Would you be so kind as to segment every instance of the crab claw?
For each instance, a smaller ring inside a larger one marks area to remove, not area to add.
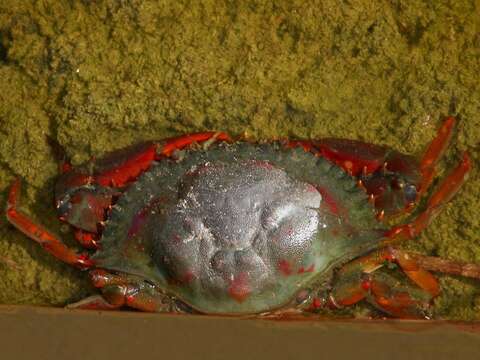
[[[64,262],[82,269],[87,269],[93,266],[93,262],[87,254],[79,254],[70,249],[53,234],[41,226],[36,224],[26,215],[22,211],[18,210],[18,199],[20,195],[21,183],[18,177],[11,186],[8,198],[6,212],[8,221],[15,227],[33,240],[38,243],[50,253]]]

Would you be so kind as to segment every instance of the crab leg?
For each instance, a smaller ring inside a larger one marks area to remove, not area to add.
[[[449,201],[460,188],[469,172],[471,168],[471,162],[467,153],[464,153],[461,162],[443,182],[427,202],[426,209],[410,223],[396,226],[391,229],[386,233],[387,243],[404,238],[411,239],[418,235],[430,222],[438,213],[443,205]]]
[[[454,275],[471,278],[480,279],[480,265],[476,264],[466,263],[462,262],[458,262],[440,258],[438,257],[426,256],[418,254],[409,254],[412,259],[422,268],[426,270]]]
[[[437,280],[427,271],[418,266],[418,265],[409,254],[400,250],[389,247],[372,252],[366,256],[357,259],[347,264],[339,270],[336,276],[336,282],[328,298],[328,306],[338,308],[354,304],[364,299],[386,312],[396,316],[413,318],[425,317],[425,310],[428,306],[431,299],[439,294],[439,286]],[[374,272],[379,268],[383,266],[387,262],[394,262],[398,264],[409,278],[421,288],[399,285],[397,280],[386,274]]]
[[[110,187],[123,187],[130,181],[137,178],[138,176],[149,168],[154,160],[158,160],[166,156],[170,156],[176,150],[182,149],[195,142],[200,143],[205,142],[210,140],[229,141],[230,137],[227,134],[219,132],[203,132],[172,138],[163,143],[146,143],[133,146],[129,148],[116,151],[111,153],[104,158],[93,163],[95,170],[93,176],[85,178],[85,182],[91,182]]]
[[[435,173],[435,166],[445,151],[449,143],[452,136],[452,131],[455,125],[455,118],[452,117],[448,117],[439,129],[437,135],[426,150],[420,163],[420,170],[422,177],[422,182],[420,185],[420,193],[425,192],[432,180]]]
[[[376,307],[397,317],[409,318],[426,317],[430,301],[439,294],[440,289],[437,280],[429,271],[432,271],[480,279],[480,265],[470,264],[410,253],[392,247],[387,247],[373,252],[366,256],[356,259],[342,267],[336,274],[335,284],[323,304],[320,300],[320,297],[314,298],[312,304],[313,309],[325,305],[334,308],[340,308],[354,304],[364,299]],[[385,262],[396,262],[404,272],[419,288],[401,283],[386,273],[376,272],[380,267],[384,266]]]
[[[302,147],[306,151],[310,151],[329,160],[334,162],[341,167],[351,175],[355,176],[371,174],[385,166],[393,171],[402,171],[404,166],[403,162],[408,161],[408,156],[400,154],[385,146],[372,144],[357,140],[353,140],[332,138],[327,138],[314,141],[303,140],[289,141],[287,147]],[[449,143],[452,136],[452,131],[455,125],[455,118],[449,116],[442,124],[437,133],[437,135],[430,144],[424,154],[419,167],[422,179],[420,189],[425,190],[431,181],[434,174],[434,167],[445,151]],[[397,163],[391,168],[393,164],[389,164],[392,159]],[[400,165],[398,169],[395,165]]]
[[[393,262],[397,263],[408,277],[420,287],[434,296],[438,295],[439,291],[439,286],[436,278],[427,271],[421,268],[408,253],[391,247],[386,247],[351,262],[347,268],[339,272],[340,274],[361,268],[364,273],[371,273],[386,263],[384,262]]]
[[[14,182],[10,190],[8,199],[6,212],[8,221],[19,230],[42,246],[47,251],[59,259],[67,263],[83,269],[91,267],[94,264],[87,254],[79,254],[73,251],[64,244],[55,236],[41,226],[36,224],[26,215],[22,212],[18,210],[18,201],[21,185],[18,177]]]
[[[72,309],[108,310],[114,310],[126,306],[145,312],[170,312],[171,310],[167,304],[163,304],[164,297],[156,296],[152,292],[138,286],[130,284],[126,284],[124,285],[109,285],[102,289],[102,295],[94,295],[79,301],[79,302],[67,305],[67,308]]]
[[[169,139],[163,146],[159,154],[166,156],[170,156],[175,150],[180,150],[195,142],[200,143],[205,142],[210,140],[227,141],[231,141],[231,138],[226,134],[222,132],[204,132],[200,133],[196,133],[184,136]]]
[[[193,143],[202,143],[210,141],[231,141],[230,137],[226,134],[221,132],[204,132],[171,138],[158,143],[154,142],[150,142],[134,145],[127,148],[112,152],[101,159],[95,160],[91,160],[89,168],[93,168],[93,173],[81,173],[77,176],[64,178],[74,183],[66,183],[65,186],[79,186],[92,183],[108,187],[121,188],[136,178],[145,171],[148,170],[154,160],[158,160],[164,157],[169,157],[176,150],[180,150],[188,146]],[[62,169],[63,174],[76,170],[66,163]]]
[[[94,287],[101,288],[102,295],[94,295],[75,303],[66,306],[71,309],[84,309],[113,310],[125,306],[146,312],[180,312],[181,310],[176,302],[158,292],[154,286],[131,276],[122,274],[113,274],[101,269],[91,270],[90,273]]]
[[[315,141],[303,140],[288,141],[287,147],[301,147],[306,151],[314,153],[315,155],[323,157],[333,162],[352,176],[359,176],[373,173],[382,167],[385,162],[385,157],[388,151],[388,147],[367,143],[357,140],[340,139],[334,138],[327,138]]]
[[[68,309],[94,310],[116,310],[121,308],[122,306],[121,304],[115,305],[110,303],[101,295],[93,295],[71,304],[66,305],[67,310]]]
[[[379,219],[405,211],[410,211],[420,197],[428,188],[435,173],[435,166],[445,151],[451,139],[456,120],[452,117],[448,117],[441,125],[436,136],[428,146],[419,164],[412,156],[406,155],[385,146],[370,144],[357,140],[353,140],[329,138],[312,141],[293,141],[287,142],[287,147],[302,147],[305,151],[309,151],[334,163],[343,169],[349,174],[357,178],[359,184],[369,195],[378,212]]]

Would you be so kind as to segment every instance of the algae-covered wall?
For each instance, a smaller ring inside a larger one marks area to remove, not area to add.
[[[0,8],[0,205],[4,207],[8,186],[16,175],[23,179],[22,209],[74,246],[69,229],[59,225],[52,207],[52,191],[58,167],[52,144],[59,143],[74,164],[141,140],[156,139],[189,132],[215,129],[259,139],[283,137],[317,138],[327,136],[345,137],[385,144],[410,154],[419,154],[434,135],[443,115],[457,115],[459,122],[452,144],[440,166],[440,176],[455,165],[461,152],[469,150],[475,167],[462,190],[418,240],[408,245],[417,251],[458,260],[480,263],[480,180],[478,175],[480,127],[480,4],[476,1],[372,1],[364,0],[338,1],[116,1],[33,1],[1,0]],[[91,290],[85,275],[60,263],[6,223],[5,216],[0,216],[0,255],[9,260],[0,262],[0,303],[61,305],[87,295]],[[480,318],[480,285],[475,281],[441,275],[442,295],[436,300],[436,314],[441,317],[464,319]]]

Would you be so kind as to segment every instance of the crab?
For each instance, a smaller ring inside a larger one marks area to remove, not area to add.
[[[450,140],[456,119],[448,117],[442,124],[420,161],[387,147],[354,140],[336,139],[273,141],[258,143],[233,138],[222,132],[204,132],[140,144],[116,151],[78,167],[65,163],[55,189],[55,204],[59,218],[75,227],[75,237],[86,250],[80,253],[66,246],[57,235],[37,224],[19,209],[20,181],[16,178],[10,190],[6,210],[8,221],[58,259],[88,272],[94,285],[101,292],[68,306],[72,308],[109,310],[127,307],[150,312],[189,313],[268,316],[294,312],[303,314],[314,313],[325,308],[342,308],[365,300],[386,315],[404,318],[427,318],[431,316],[431,301],[441,291],[432,271],[478,277],[475,266],[406,252],[394,246],[400,241],[414,239],[423,230],[460,188],[471,168],[469,156],[466,152],[459,163],[415,214],[413,210],[432,182],[437,164]],[[405,212],[410,213],[410,219],[392,227],[385,221]],[[403,270],[404,279],[379,269],[390,263]]]

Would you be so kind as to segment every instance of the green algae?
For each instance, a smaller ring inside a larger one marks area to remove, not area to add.
[[[442,116],[449,114],[459,117],[458,130],[440,168],[440,177],[455,164],[461,151],[469,150],[475,167],[462,190],[416,242],[407,245],[414,250],[459,260],[480,263],[480,209],[479,192],[480,86],[477,73],[480,68],[480,9],[477,1],[333,1],[279,1],[272,3],[260,1],[25,1],[5,0],[0,3],[0,199],[4,205],[9,184],[15,175],[24,179],[23,209],[40,222],[63,236],[74,247],[70,234],[56,221],[51,199],[57,165],[50,139],[60,144],[75,164],[140,140],[156,139],[188,132],[216,129],[260,139],[290,136],[309,138],[329,136],[356,138],[375,143],[387,144],[401,151],[418,155],[435,133]],[[81,298],[91,291],[85,275],[61,264],[12,228],[0,217],[0,254],[14,261],[21,270],[0,263],[0,303],[60,305]],[[480,286],[474,281],[441,275],[442,295],[436,300],[436,313],[442,317],[458,319],[480,319]]]

